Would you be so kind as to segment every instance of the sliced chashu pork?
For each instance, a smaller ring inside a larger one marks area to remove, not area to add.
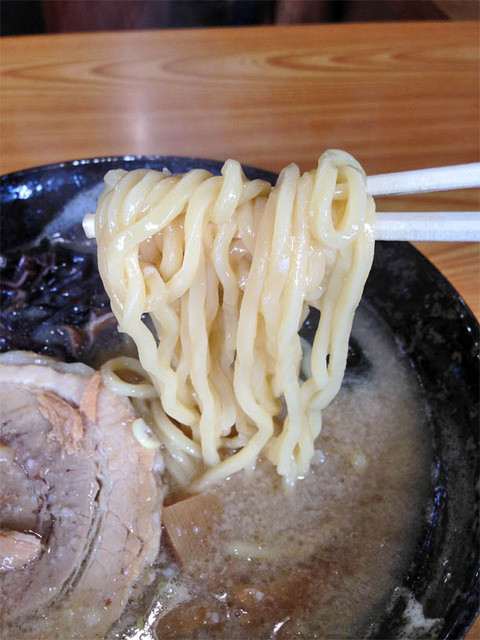
[[[162,487],[159,477],[161,461],[152,451],[142,447],[133,436],[131,426],[135,417],[130,404],[104,388],[98,373],[81,364],[68,365],[20,351],[0,355],[0,531],[0,554],[3,568],[0,572],[0,638],[102,638],[112,623],[118,619],[141,576],[157,555],[160,544]]]

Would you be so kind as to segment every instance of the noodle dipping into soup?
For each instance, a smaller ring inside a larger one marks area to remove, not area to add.
[[[400,361],[389,332],[368,308],[360,308],[355,320],[353,334],[357,348],[340,393],[324,412],[322,435],[318,440],[310,469],[297,481],[294,490],[285,491],[284,483],[270,462],[261,460],[255,470],[235,474],[202,493],[189,497],[171,480],[163,513],[168,542],[157,559],[155,584],[145,598],[145,611],[150,611],[138,622],[138,607],[132,612],[130,634],[137,623],[155,638],[364,638],[387,605],[393,590],[399,586],[413,559],[430,484],[430,449],[424,431],[422,407],[415,377],[405,362]],[[436,620],[425,620],[425,630],[433,630]]]
[[[275,187],[262,180],[247,181],[238,162],[227,161],[220,177],[200,169],[179,175],[149,170],[108,172],[96,215],[88,215],[83,223],[88,235],[96,238],[99,270],[120,330],[132,339],[128,355],[117,351],[87,383],[82,381],[78,407],[88,435],[92,415],[81,409],[100,393],[114,394],[130,412],[121,425],[137,443],[128,447],[133,465],[147,451],[142,484],[164,499],[155,519],[149,497],[150,556],[145,560],[140,544],[133,584],[127,583],[117,619],[106,637],[153,638],[353,638],[367,635],[410,566],[429,494],[431,455],[425,431],[422,397],[413,372],[400,357],[388,329],[365,304],[353,320],[373,258],[374,205],[365,188],[365,176],[359,164],[345,152],[330,151],[321,156],[317,169],[302,175],[294,164],[282,171]],[[66,620],[67,604],[35,611],[49,637],[104,637],[96,621],[106,614],[91,608],[73,625]],[[36,623],[21,624],[14,615],[5,632],[35,638]],[[160,532],[160,514],[164,533],[156,560],[151,564],[151,548]],[[436,620],[424,620],[427,629],[434,630]],[[126,477],[120,481],[133,488],[136,482]],[[41,407],[47,423],[55,418]],[[132,572],[127,560],[120,573]],[[104,597],[104,608],[109,609],[111,598]],[[76,403],[64,394],[62,402]]]

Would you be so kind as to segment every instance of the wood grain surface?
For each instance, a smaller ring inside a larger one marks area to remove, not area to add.
[[[320,153],[327,147],[344,148],[357,157],[369,174],[479,161],[479,39],[477,22],[387,23],[108,33],[1,38],[2,103],[1,114],[1,173],[6,173],[38,165],[72,159],[123,154],[168,154],[224,159],[232,157],[251,165],[275,171],[293,160],[303,169],[313,168]],[[418,248],[426,254],[455,286],[478,317],[480,313],[480,255],[478,243],[418,243]],[[418,206],[430,210],[480,209],[479,190],[378,200],[379,209],[416,210]],[[467,638],[471,640],[480,638],[478,622]]]
[[[81,34],[3,38],[1,42],[2,89],[0,169],[2,173],[62,160],[119,154],[169,154],[225,159],[232,156],[247,164],[276,171],[293,159],[303,169],[312,167],[323,148],[342,147],[357,156],[369,174],[475,161],[479,158],[478,47],[478,23],[419,23],[272,27]],[[480,313],[479,245],[432,246],[423,244],[418,246],[444,272],[478,317]],[[400,199],[381,204],[382,209],[423,206],[435,209],[480,208],[478,190]]]

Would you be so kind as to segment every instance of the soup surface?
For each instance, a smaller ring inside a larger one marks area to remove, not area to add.
[[[183,495],[171,485],[164,512],[169,536],[163,536],[164,548],[150,577],[151,583],[141,607],[136,605],[124,618],[122,626],[111,631],[111,637],[161,638],[350,638],[363,637],[396,586],[401,586],[413,557],[429,496],[430,456],[426,423],[418,384],[408,362],[400,359],[390,334],[368,309],[361,308],[357,315],[352,336],[359,346],[356,365],[348,367],[341,392],[323,414],[323,426],[311,471],[292,489],[286,489],[270,464],[261,462],[254,472],[240,472],[198,498],[192,498],[188,515],[169,516],[169,506]],[[142,608],[148,612],[139,617]]]

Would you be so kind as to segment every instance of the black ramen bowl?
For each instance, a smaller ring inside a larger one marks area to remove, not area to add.
[[[432,440],[434,467],[432,474],[431,500],[426,509],[423,533],[410,569],[374,628],[369,631],[369,638],[464,638],[479,608],[479,325],[465,303],[434,266],[406,242],[376,242],[374,263],[364,293],[364,300],[390,327],[400,353],[409,358],[425,392]],[[29,349],[69,359],[83,359],[90,344],[75,328],[84,325],[93,312],[97,316],[108,312],[108,303],[96,270],[91,245],[83,239],[79,223],[86,211],[94,211],[104,175],[109,169],[146,167],[160,170],[167,167],[173,174],[200,167],[219,175],[222,163],[203,159],[154,156],[124,156],[81,160],[40,167],[3,176],[1,182],[2,258],[2,304],[1,349]],[[422,617],[442,619],[435,629],[426,630],[412,618],[411,597],[421,605]],[[245,167],[247,177],[275,181],[275,174]]]

